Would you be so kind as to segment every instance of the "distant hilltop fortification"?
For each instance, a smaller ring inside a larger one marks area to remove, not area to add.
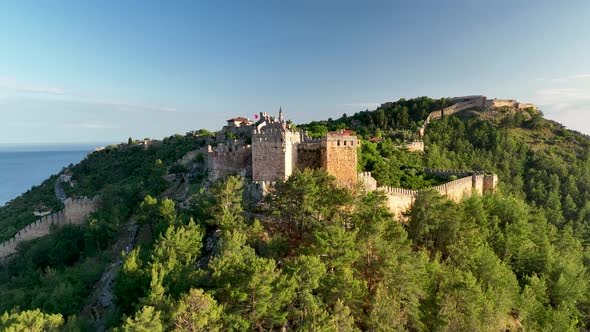
[[[522,103],[512,99],[489,99],[485,96],[481,95],[468,96],[455,97],[448,99],[451,105],[443,109],[431,112],[425,120],[423,125],[418,130],[418,136],[423,137],[428,124],[433,120],[441,119],[444,116],[450,116],[459,112],[471,109],[478,109],[482,111],[498,108],[507,107],[517,109],[519,110],[532,109],[537,113],[538,109],[536,105],[529,103]]]

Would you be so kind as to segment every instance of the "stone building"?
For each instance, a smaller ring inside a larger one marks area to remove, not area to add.
[[[216,180],[232,174],[242,175],[256,183],[270,183],[280,179],[285,180],[296,170],[324,168],[330,174],[334,176],[339,184],[351,188],[357,184],[357,152],[360,142],[353,131],[346,130],[329,133],[320,139],[312,139],[303,132],[297,130],[284,120],[283,113],[280,109],[278,118],[273,117],[266,113],[261,111],[258,122],[253,123],[243,118],[236,118],[228,120],[228,124],[216,135],[217,147],[207,147],[209,176],[211,180]]]

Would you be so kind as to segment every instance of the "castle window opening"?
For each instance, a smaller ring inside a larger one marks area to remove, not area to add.
[[[340,146],[340,140],[337,140],[337,145]]]

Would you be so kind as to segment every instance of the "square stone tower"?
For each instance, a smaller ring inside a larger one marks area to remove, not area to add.
[[[266,113],[260,113],[260,121],[255,124],[252,135],[252,179],[255,181],[274,181],[278,179],[285,179],[291,175],[297,165],[297,147],[301,141],[301,132],[292,129],[283,119],[282,112],[280,110],[278,119],[271,117]]]
[[[348,188],[354,188],[357,182],[358,177],[357,166],[357,158],[358,160],[357,150],[360,145],[359,139],[355,136],[353,131],[341,130],[343,131],[329,133],[320,139],[321,159],[321,166],[330,174],[336,177],[337,183]]]

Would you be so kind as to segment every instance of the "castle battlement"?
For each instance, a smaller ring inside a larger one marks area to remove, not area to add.
[[[445,178],[449,178],[452,176],[460,177],[464,177],[469,176],[475,173],[474,171],[464,170],[450,170],[436,169],[432,169],[425,168],[424,173],[428,174],[428,175],[441,177]]]
[[[417,196],[421,191],[428,190],[433,190],[453,201],[458,202],[468,196],[475,194],[483,194],[492,193],[496,190],[498,179],[497,175],[493,174],[484,174],[471,171],[463,171],[427,170],[435,173],[442,172],[453,175],[462,174],[466,176],[437,186],[422,190],[412,190],[387,186],[382,186],[378,187],[376,181],[372,176],[370,172],[365,172],[359,173],[358,178],[367,191],[379,190],[384,192],[388,199],[388,206],[397,219],[403,221],[404,217],[404,213],[411,209]]]
[[[64,201],[65,208],[61,211],[48,215],[39,219],[33,223],[26,226],[17,232],[14,237],[0,244],[0,259],[15,253],[17,246],[20,242],[27,241],[49,234],[52,226],[58,226],[66,224],[80,224],[84,222],[88,216],[98,208],[99,200],[97,196],[93,198],[80,197],[82,198],[69,198]]]

